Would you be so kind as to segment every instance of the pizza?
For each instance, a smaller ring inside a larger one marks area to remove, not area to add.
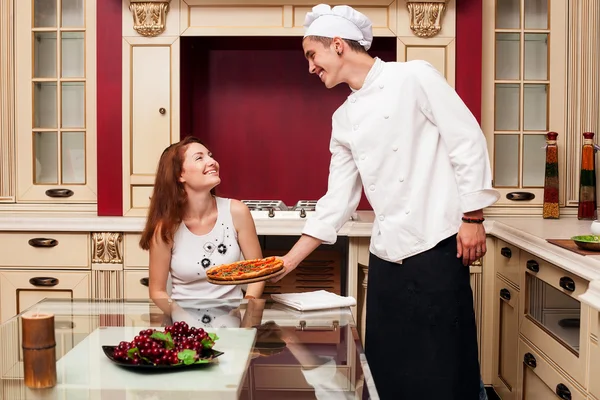
[[[261,259],[248,260],[244,260],[228,264],[225,264],[214,267],[206,271],[207,277],[212,280],[219,281],[238,281],[256,278],[272,274],[282,270],[283,268],[283,261],[273,256]]]

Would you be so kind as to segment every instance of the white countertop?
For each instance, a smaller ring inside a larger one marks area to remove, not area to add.
[[[600,256],[583,256],[549,243],[545,239],[567,239],[575,235],[590,234],[591,221],[587,220],[580,221],[573,217],[566,217],[556,220],[545,220],[536,216],[528,218],[518,218],[500,217],[488,218],[485,223],[487,233],[523,249],[539,257],[591,282],[588,291],[580,297],[582,301],[600,310]],[[105,232],[141,232],[144,226],[145,217],[122,217],[74,216],[70,214],[20,214],[0,214],[0,231]],[[281,213],[270,219],[265,211],[252,211],[256,226],[259,235],[300,235],[306,219]],[[339,236],[370,237],[374,215],[372,211],[358,211],[339,231]]]

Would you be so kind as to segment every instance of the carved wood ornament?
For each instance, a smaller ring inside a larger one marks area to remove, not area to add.
[[[157,36],[164,32],[166,23],[166,18],[169,7],[170,0],[130,0],[130,4],[129,8],[133,15],[134,24],[133,29],[142,36],[151,37]]]
[[[446,2],[449,0],[435,0],[431,1],[413,0],[407,0],[407,6],[410,18],[410,28],[417,37],[428,38],[433,37],[439,33],[442,27],[442,17],[446,7]]]
[[[103,263],[110,264],[121,263],[123,262],[122,253],[122,245],[123,237],[122,233],[116,232],[92,232],[92,239],[93,246],[92,251],[92,263]]]

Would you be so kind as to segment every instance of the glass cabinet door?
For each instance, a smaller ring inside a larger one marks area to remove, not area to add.
[[[17,111],[17,202],[95,202],[96,198],[95,75],[95,20],[96,0],[34,0],[15,2],[16,13]]]
[[[565,120],[564,96],[566,53],[565,38],[566,11],[561,14],[561,7],[565,9],[565,2],[553,0],[497,0],[484,3],[483,104],[483,116],[482,125],[488,141],[493,172],[493,186],[503,194],[499,204],[542,204],[543,198],[546,132],[558,131],[559,151],[564,152],[561,140],[564,134]],[[533,200],[518,201],[509,199],[507,195],[512,192],[528,192],[534,196]]]

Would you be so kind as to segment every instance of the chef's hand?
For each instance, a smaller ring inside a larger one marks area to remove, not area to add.
[[[469,266],[475,261],[483,257],[487,251],[486,244],[486,233],[483,224],[475,223],[465,223],[463,222],[459,229],[457,237],[457,258],[463,258],[463,266]]]
[[[287,255],[286,256],[278,257],[277,258],[283,261],[283,266],[285,270],[286,271],[282,274],[276,277],[269,280],[269,282],[274,283],[275,283],[282,279],[288,274],[296,268],[298,264],[294,264]]]

